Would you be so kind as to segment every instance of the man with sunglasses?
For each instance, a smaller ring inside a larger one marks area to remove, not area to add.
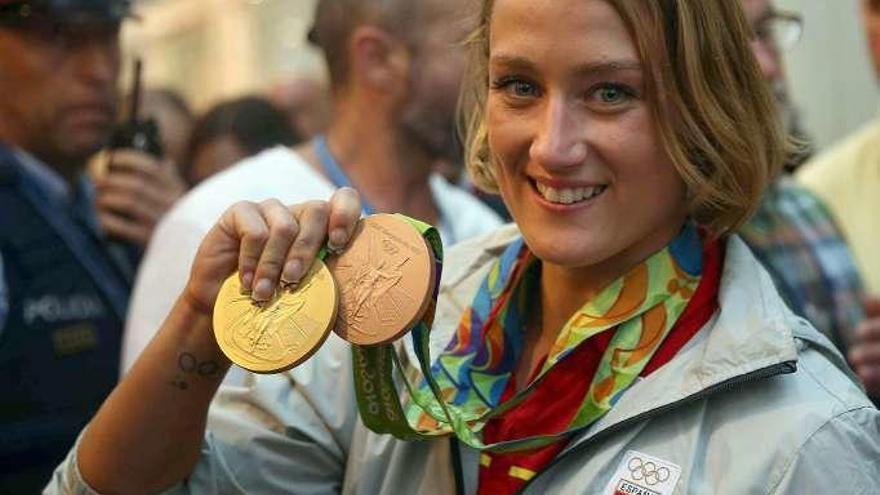
[[[122,265],[110,252],[96,212],[93,187],[83,174],[86,161],[107,142],[116,121],[116,84],[120,66],[119,30],[130,9],[129,0],[0,0],[0,268],[0,469],[0,493],[39,493],[81,429],[117,381],[121,334],[130,286]]]
[[[740,233],[771,275],[777,287],[795,313],[806,318],[821,331],[845,354],[854,344],[856,330],[865,318],[862,282],[851,253],[838,227],[822,201],[810,192],[796,184],[789,176],[782,176],[771,184],[755,215]],[[770,0],[740,0],[753,33],[752,49],[764,78],[772,88],[786,131],[795,136],[802,135],[797,125],[797,115],[788,96],[786,75],[782,54],[799,40],[802,26],[799,15],[778,11]],[[790,158],[790,169],[803,159],[803,155]]]

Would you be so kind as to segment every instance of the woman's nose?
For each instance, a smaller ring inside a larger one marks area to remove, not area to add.
[[[563,169],[581,165],[587,157],[588,148],[584,136],[584,124],[580,113],[561,97],[556,97],[549,100],[543,113],[536,136],[532,143],[530,150],[531,158],[547,169]]]

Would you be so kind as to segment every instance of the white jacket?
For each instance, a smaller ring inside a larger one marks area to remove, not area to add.
[[[577,436],[548,468],[530,481],[525,493],[604,494],[626,493],[683,494],[880,494],[880,415],[863,394],[842,357],[824,337],[785,307],[767,275],[738,237],[728,240],[717,314],[668,364],[633,385],[607,415]],[[404,442],[369,432],[356,417],[349,351],[345,343],[334,337],[310,362],[286,374],[273,376],[251,376],[247,387],[223,389],[213,405],[202,458],[190,481],[171,493],[267,493],[446,494],[455,492],[450,441]],[[509,226],[493,234],[455,248],[447,256],[432,345],[436,352],[443,346],[494,260],[519,233]],[[59,469],[47,493],[91,493],[79,479],[73,454]],[[480,453],[462,447],[460,468],[467,493],[475,493]],[[632,491],[632,478],[638,478],[644,491]],[[657,482],[657,472],[665,476],[666,484]]]

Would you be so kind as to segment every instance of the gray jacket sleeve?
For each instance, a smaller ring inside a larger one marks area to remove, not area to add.
[[[848,411],[832,418],[810,436],[793,458],[779,483],[772,487],[769,493],[776,495],[798,495],[807,493],[828,494],[866,495],[880,493],[880,412],[869,406]]]
[[[357,418],[349,346],[332,334],[321,350],[306,363],[289,372],[276,375],[248,375],[245,386],[221,388],[210,409],[208,428],[202,448],[202,455],[190,479],[166,493],[175,495],[198,494],[336,494],[342,489],[348,452]],[[78,472],[74,450],[56,472],[45,492],[50,495],[61,494],[91,495],[95,493],[83,481]]]

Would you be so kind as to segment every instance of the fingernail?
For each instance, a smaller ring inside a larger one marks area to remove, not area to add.
[[[329,236],[328,244],[328,248],[332,251],[337,252],[343,250],[345,246],[347,234],[345,230],[341,228],[339,228],[332,231]]]
[[[253,272],[246,272],[241,275],[241,283],[243,291],[249,291],[252,289],[252,285],[254,276]]]
[[[300,280],[303,274],[303,269],[302,262],[298,259],[293,259],[286,263],[283,273],[283,281],[291,285],[297,284]]]
[[[268,279],[263,278],[259,280],[256,285],[254,291],[253,298],[258,301],[265,301],[269,300],[272,296],[274,291],[274,287],[272,282]]]

